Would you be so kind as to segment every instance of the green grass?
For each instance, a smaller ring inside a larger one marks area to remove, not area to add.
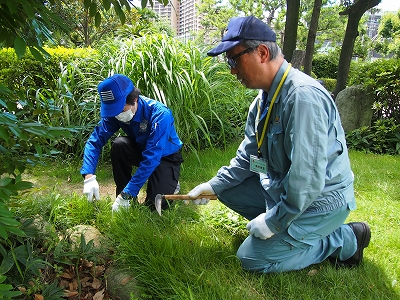
[[[81,223],[96,225],[110,241],[114,248],[114,262],[133,274],[140,286],[140,291],[135,297],[142,299],[312,299],[400,299],[400,157],[349,152],[355,179],[357,209],[350,214],[348,221],[365,221],[370,224],[372,233],[371,243],[365,251],[365,264],[353,269],[336,269],[326,262],[302,270],[279,274],[254,274],[243,271],[235,255],[238,247],[247,235],[246,221],[215,200],[204,206],[186,205],[180,201],[161,216],[139,205],[112,216],[110,207],[112,199],[107,197],[96,207],[87,204],[85,198],[79,195],[66,193],[57,196],[57,187],[47,194],[42,191],[34,197],[31,192],[25,199],[25,203],[16,203],[14,208],[20,213],[33,214],[40,210],[43,216],[61,228]],[[181,176],[181,193],[185,193],[198,184],[211,178],[221,166],[228,163],[235,153],[237,144],[222,151],[215,149],[199,152],[199,156],[186,153]],[[42,167],[30,173],[31,177],[48,175],[53,170],[57,176],[66,177],[61,171],[80,170],[72,164],[67,168],[54,163],[47,167]],[[100,185],[108,178],[102,174],[99,181]],[[83,184],[76,179],[78,185]]]

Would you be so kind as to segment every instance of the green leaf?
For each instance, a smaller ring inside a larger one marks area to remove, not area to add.
[[[103,0],[103,6],[107,12],[110,8],[111,6],[111,1],[109,0]]]
[[[14,48],[16,53],[18,57],[18,58],[22,58],[25,55],[26,51],[26,44],[24,40],[20,37],[16,37],[14,41]]]
[[[13,226],[18,227],[22,224],[14,218],[6,217],[0,217],[0,224],[2,224],[2,226]]]
[[[2,294],[5,300],[10,299],[17,296],[21,295],[23,294],[19,291],[8,291],[12,289],[12,287],[11,285],[4,285],[0,284],[0,286],[4,286],[5,290],[2,291]],[[11,288],[6,288],[10,286]]]
[[[14,254],[18,261],[19,261],[25,265],[26,265],[26,261],[27,261],[29,257],[29,253],[27,252],[26,245],[22,244],[24,245],[17,246],[19,247],[14,248]]]
[[[20,129],[20,128],[12,126],[9,127],[9,128],[12,133],[18,138],[24,140],[28,140],[28,139],[27,135],[23,133]]]
[[[14,124],[17,120],[16,116],[13,114],[7,112],[5,113],[1,113],[0,116],[0,122],[6,123],[10,123]]]
[[[85,9],[89,9],[89,8],[91,4],[91,0],[84,0],[84,5]]]
[[[3,201],[8,201],[10,198],[9,193],[4,189],[0,189],[0,200]]]
[[[8,238],[7,232],[4,228],[0,226],[0,237],[5,240]]]
[[[62,128],[63,129],[57,129],[54,127],[50,127],[49,130],[49,137],[53,138],[54,139],[62,136],[66,137],[70,137],[71,136],[71,132],[66,129]]]
[[[24,181],[19,181],[14,184],[14,188],[15,187],[19,190],[24,190],[29,189],[33,187],[33,183],[32,182]]]
[[[23,9],[30,19],[36,18],[35,17],[35,12],[32,5],[30,5],[32,4],[26,1],[22,1],[21,0]]]
[[[9,111],[16,111],[18,106],[17,103],[18,102],[8,101],[6,106]]]
[[[6,129],[5,127],[1,126],[0,129],[0,138],[6,141],[9,141],[9,133]]]
[[[92,2],[91,6],[90,4],[89,15],[90,17],[94,17],[96,14],[97,10],[97,6],[96,2]]]
[[[46,110],[44,109],[34,109],[32,113],[33,113],[34,116],[42,114],[46,112]]]
[[[39,46],[34,46],[38,49],[37,50],[41,52],[44,57],[45,59],[46,57],[46,59],[51,57],[51,55],[43,48]]]
[[[7,5],[6,5],[12,14],[16,13],[18,10],[18,2],[14,0],[7,0]]]
[[[6,230],[19,236],[24,237],[26,236],[25,232],[19,229],[19,228],[8,226],[4,226],[5,230]]]
[[[40,145],[41,144],[37,144],[33,145],[35,146],[36,153],[41,157],[43,155],[42,148]]]
[[[120,4],[117,1],[114,6],[114,9],[116,13],[119,17],[120,20],[122,24],[122,26],[125,22],[125,15],[121,8]]]
[[[98,11],[95,16],[95,25],[97,28],[100,27],[101,21],[101,15]]]
[[[5,86],[1,84],[0,85],[0,96],[1,94],[5,95],[9,95],[13,92]]]
[[[11,252],[7,253],[7,256],[4,257],[0,265],[0,274],[4,274],[6,273],[13,267],[14,263],[14,261]]]
[[[27,123],[23,123],[22,126],[27,127],[40,127],[44,128],[44,125],[42,123],[36,122],[25,122]]]
[[[130,10],[130,5],[127,0],[120,0],[120,2],[123,8],[124,5],[129,12]],[[163,1],[167,1],[169,0],[165,0]]]
[[[3,177],[5,178],[1,178],[0,181],[0,186],[3,187],[8,186],[6,185],[12,184],[10,183],[14,180],[12,178],[8,177]]]
[[[32,55],[39,61],[43,63],[45,63],[45,60],[42,54],[37,50],[33,47],[29,47],[29,49]]]
[[[47,131],[45,129],[31,128],[24,128],[24,130],[31,133],[35,135],[42,136],[44,136],[45,135]]]

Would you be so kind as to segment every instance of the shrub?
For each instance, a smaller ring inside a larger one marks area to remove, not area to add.
[[[338,63],[338,57],[337,57],[333,54],[326,55],[324,54],[318,54],[320,55],[315,55],[312,62],[312,70],[316,77],[319,78],[331,78],[336,79],[337,77]]]
[[[370,63],[360,63],[353,66],[349,79],[349,85],[362,84],[371,87],[375,94],[374,113],[373,120],[393,118],[396,124],[400,124],[400,59],[380,59]]]
[[[347,144],[350,149],[359,150],[380,154],[400,154],[400,124],[396,124],[395,119],[382,119],[376,121],[371,127],[365,126],[357,129],[350,132],[346,135]]]
[[[323,84],[323,85],[329,92],[333,92],[335,88],[337,80],[336,79],[328,78],[322,78],[318,79],[321,80]]]
[[[38,122],[44,126],[63,127],[73,129],[81,133],[51,141],[49,145],[59,152],[66,154],[81,155],[83,142],[99,119],[96,85],[100,80],[98,74],[92,72],[97,69],[96,63],[98,56],[96,51],[90,48],[72,49],[60,47],[52,49],[46,49],[52,56],[43,64],[39,62],[28,53],[21,59],[17,59],[13,49],[7,48],[0,49],[0,83],[14,91],[13,96],[5,99],[7,105],[13,104],[11,110],[18,116],[19,120]]]
[[[81,61],[89,62],[88,58],[96,56],[96,51],[90,48],[70,49],[62,47],[55,48],[44,48],[51,56],[43,64],[34,58],[28,51],[25,56],[20,59],[18,59],[13,48],[4,48],[0,50],[0,83],[11,90],[25,93],[27,91],[31,90],[36,91],[40,89],[54,89],[56,85],[58,76],[60,72],[60,64],[67,65],[72,62]],[[93,63],[91,62],[92,65],[87,66],[88,69],[93,67]]]

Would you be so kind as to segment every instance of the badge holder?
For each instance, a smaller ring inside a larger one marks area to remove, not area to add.
[[[258,157],[254,155],[250,155],[250,171],[257,173],[266,174],[267,174],[268,167],[268,163],[267,160],[261,157]]]

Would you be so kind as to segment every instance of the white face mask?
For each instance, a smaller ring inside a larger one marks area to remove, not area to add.
[[[129,123],[134,116],[134,112],[133,114],[132,109],[128,109],[127,111],[122,112],[116,116],[114,117],[118,120],[125,123]]]

